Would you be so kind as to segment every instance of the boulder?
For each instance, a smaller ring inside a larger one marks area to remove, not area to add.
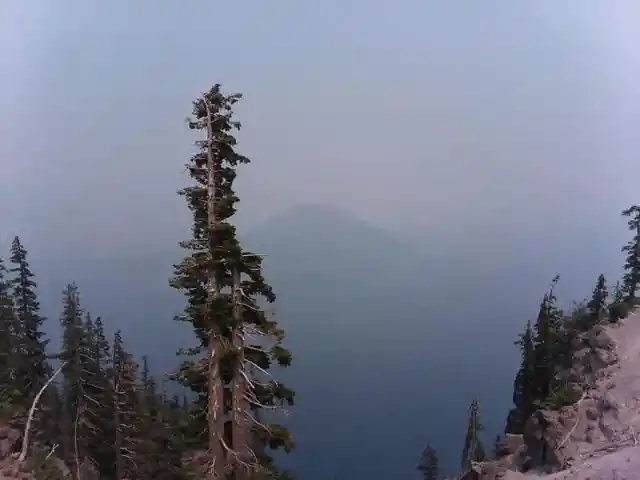
[[[21,437],[21,432],[17,429],[6,426],[0,426],[0,459],[6,458],[18,448],[19,441]]]
[[[539,410],[532,415],[525,426],[524,439],[527,449],[528,460],[524,463],[527,469],[543,467],[547,467],[552,471],[557,471],[566,467],[569,461],[574,455],[572,442],[566,440],[575,424],[575,409],[568,407],[562,412],[547,410]]]
[[[614,350],[615,348],[615,344],[613,340],[610,336],[606,331],[602,331],[593,337],[593,339],[591,344],[595,349]]]

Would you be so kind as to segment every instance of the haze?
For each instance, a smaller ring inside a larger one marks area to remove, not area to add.
[[[452,269],[447,284],[457,291],[483,284],[495,273],[487,306],[526,277],[517,309],[490,325],[500,327],[500,339],[482,348],[490,354],[501,344],[510,360],[514,354],[511,343],[551,277],[562,272],[563,299],[583,299],[601,271],[615,281],[622,263],[620,248],[628,236],[619,211],[638,201],[640,100],[639,4],[632,0],[611,2],[578,0],[522,2],[504,0],[427,2],[412,0],[397,3],[372,0],[308,2],[160,2],[151,0],[98,2],[36,0],[0,4],[0,248],[3,254],[16,233],[29,248],[47,308],[55,308],[64,282],[48,266],[55,264],[72,272],[93,260],[112,261],[158,254],[163,268],[170,269],[171,259],[161,256],[188,234],[190,215],[176,191],[186,180],[184,165],[194,150],[186,122],[194,99],[216,82],[244,96],[236,115],[243,124],[238,148],[254,162],[239,169],[240,231],[271,224],[273,217],[305,204],[328,204],[438,255],[460,251],[466,271]],[[508,394],[490,413],[494,424],[503,421]],[[456,399],[463,411],[471,393],[466,390]],[[401,460],[410,468],[421,446]],[[510,389],[509,371],[496,382]],[[463,306],[469,323],[475,303]],[[168,273],[154,276],[164,289]],[[490,305],[473,322],[493,314]],[[101,301],[116,304],[115,293]],[[457,368],[476,364],[467,358]]]
[[[331,203],[382,226],[422,234],[455,233],[458,226],[472,224],[482,232],[553,224],[554,228],[574,228],[576,223],[600,224],[631,202],[640,162],[636,162],[640,60],[636,52],[639,7],[634,1],[505,2],[403,2],[401,6],[382,1],[318,2],[205,2],[110,2],[108,6],[88,1],[5,2],[2,7],[2,73],[0,151],[2,162],[1,212],[4,231],[19,231],[27,239],[46,236],[49,248],[99,252],[105,249],[146,248],[150,238],[173,241],[189,219],[175,193],[191,142],[184,120],[190,113],[191,101],[215,81],[246,95],[237,116],[245,123],[240,145],[255,163],[241,172],[242,220],[254,223],[296,203]]]

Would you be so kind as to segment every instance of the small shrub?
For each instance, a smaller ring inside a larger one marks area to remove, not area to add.
[[[566,385],[559,388],[548,397],[544,403],[544,407],[554,410],[558,410],[566,406],[574,405],[582,396],[582,392],[577,388]]]
[[[612,304],[609,308],[609,318],[611,322],[616,322],[622,319],[627,317],[631,311],[631,308],[629,304],[625,302],[617,302],[619,303]]]

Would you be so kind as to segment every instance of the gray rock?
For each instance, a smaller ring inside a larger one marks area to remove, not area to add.
[[[598,409],[594,407],[590,407],[585,411],[586,417],[590,420],[596,420],[600,417],[600,413]]]
[[[0,460],[8,456],[17,448],[19,440],[21,437],[21,432],[16,429],[6,426],[2,426],[0,429]]]

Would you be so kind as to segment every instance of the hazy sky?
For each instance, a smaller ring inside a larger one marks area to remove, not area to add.
[[[640,55],[640,4],[635,0],[443,1],[439,2],[362,0],[220,2],[35,0],[2,2],[0,6],[0,216],[3,240],[16,233],[46,241],[50,250],[136,248],[152,242],[171,242],[187,228],[187,211],[175,194],[192,145],[184,119],[190,114],[192,100],[216,81],[246,96],[237,113],[244,126],[240,139],[241,150],[255,161],[240,172],[241,220],[250,226],[300,202],[333,203],[379,225],[420,233],[453,232],[460,224],[489,231],[530,225],[564,226],[618,222],[619,210],[638,200],[640,165]]]

